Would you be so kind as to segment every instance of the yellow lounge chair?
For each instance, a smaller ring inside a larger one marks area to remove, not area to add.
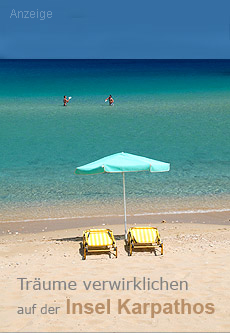
[[[86,259],[86,255],[92,253],[109,253],[110,257],[112,253],[117,259],[117,248],[114,236],[113,237],[113,232],[109,229],[88,229],[90,230],[86,230],[83,234],[83,259]]]
[[[163,242],[161,242],[160,236],[158,231],[157,228],[151,227],[133,227],[128,230],[128,248],[130,257],[132,255],[133,249],[154,249],[161,248],[161,255],[163,255]]]

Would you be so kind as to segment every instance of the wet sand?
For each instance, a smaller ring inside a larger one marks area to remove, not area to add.
[[[10,232],[13,233],[17,232],[20,233],[32,233],[45,232],[59,230],[64,230],[84,227],[88,228],[100,225],[104,225],[106,226],[119,224],[123,225],[124,217],[122,216],[110,216],[106,217],[97,217],[68,219],[48,220],[33,221],[21,222],[12,222],[0,223],[0,236]],[[151,215],[131,216],[127,215],[127,222],[128,226],[132,226],[138,224],[144,225],[160,223],[163,219],[169,223],[192,223],[215,224],[226,225],[230,224],[230,212],[211,212],[209,213],[199,213],[173,214]]]

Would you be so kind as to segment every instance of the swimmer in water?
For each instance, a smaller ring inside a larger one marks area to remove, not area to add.
[[[108,99],[109,100],[109,104],[111,107],[114,103],[114,101],[111,94],[106,100],[105,98],[105,103]]]
[[[63,100],[64,106],[67,106],[67,102],[68,103],[70,99],[67,99],[67,97],[65,95]]]

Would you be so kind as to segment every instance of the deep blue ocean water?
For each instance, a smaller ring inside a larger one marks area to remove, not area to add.
[[[128,212],[132,214],[167,212],[171,211],[222,210],[230,210],[230,61],[224,60],[191,61],[175,60],[5,60],[0,60],[0,221],[10,221],[30,219],[70,217],[89,215],[123,214],[122,175],[77,176],[73,174],[76,167],[114,153],[123,151],[171,163],[171,171],[163,174],[138,173],[126,175],[126,183]],[[65,109],[62,103],[63,95],[74,96]],[[112,107],[103,101],[111,93],[116,104]]]

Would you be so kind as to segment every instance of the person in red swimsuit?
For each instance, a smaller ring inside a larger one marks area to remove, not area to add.
[[[63,100],[64,106],[67,106],[67,102],[68,103],[70,99],[67,99],[67,97],[65,95]]]
[[[105,103],[108,99],[109,101],[110,106],[112,106],[114,102],[113,97],[112,99],[112,95],[110,95],[105,101]]]

